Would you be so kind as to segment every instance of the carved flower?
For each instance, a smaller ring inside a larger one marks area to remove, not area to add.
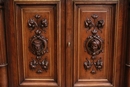
[[[89,19],[88,18],[85,22],[85,27],[91,29],[93,26],[93,24],[91,20]]]
[[[97,19],[98,17],[98,15],[94,14],[91,16],[93,19]]]
[[[92,64],[91,64],[90,60],[89,60],[86,58],[87,61],[84,62],[84,67],[86,70],[91,68]]]
[[[42,29],[47,27],[48,25],[47,20],[46,19],[42,19],[41,22],[41,27]]]
[[[43,69],[46,70],[48,69],[48,61],[45,59],[44,59],[41,64]]]
[[[35,69],[37,66],[36,67],[37,63],[37,62],[38,61],[34,60],[30,62],[30,67],[31,69]]]
[[[94,63],[97,69],[102,69],[103,65],[103,63],[100,57],[99,61],[98,59],[96,63]]]
[[[29,21],[28,19],[28,25],[31,30],[36,29],[34,28],[38,26],[34,19],[30,19]]]
[[[38,15],[35,15],[35,18],[38,19],[40,18],[40,15],[36,14]]]
[[[98,29],[103,28],[104,24],[105,24],[103,20],[99,20],[97,24],[97,27]]]

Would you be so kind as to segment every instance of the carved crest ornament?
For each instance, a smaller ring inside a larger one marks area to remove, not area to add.
[[[48,25],[47,19],[39,19],[42,17],[39,15],[35,15],[35,17],[34,15],[35,19],[29,19],[27,25],[28,23],[28,26],[31,31],[35,30],[35,35],[30,38],[29,48],[30,52],[36,56],[35,60],[34,58],[33,58],[29,65],[30,69],[32,70],[36,70],[36,73],[42,73],[43,71],[47,71],[48,69],[49,61],[48,63],[47,58],[46,56],[43,60],[42,57],[43,55],[47,53],[48,53],[48,39],[46,38],[42,35],[42,31],[46,32],[46,27],[47,29]],[[40,69],[39,67],[40,65]]]
[[[85,51],[86,52],[92,56],[92,58],[91,56],[92,61],[87,58],[86,59],[85,63],[84,61],[84,66],[85,70],[89,70],[92,66],[95,66],[96,69],[99,70],[101,70],[103,66],[103,62],[100,56],[100,60],[99,58],[95,63],[96,55],[98,55],[103,52],[103,42],[104,42],[100,36],[96,34],[99,32],[97,31],[101,31],[102,33],[102,30],[100,30],[104,27],[105,23],[104,20],[96,20],[98,19],[98,15],[94,14],[90,17],[94,20],[94,22],[90,19],[85,20],[85,27],[87,30],[87,31],[92,29],[93,28],[92,32],[91,30],[92,35],[87,37],[84,43],[84,47]],[[93,67],[91,71],[92,74],[95,74],[96,72],[96,70],[94,68],[94,67]]]

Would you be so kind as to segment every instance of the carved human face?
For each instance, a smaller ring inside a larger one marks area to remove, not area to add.
[[[95,52],[100,49],[100,42],[99,41],[94,39],[95,40],[91,40],[89,44],[89,48],[90,48],[92,52]]]
[[[96,41],[92,42],[91,49],[95,52],[98,48],[98,46],[96,42],[94,42]]]
[[[43,49],[44,45],[41,40],[34,40],[33,43],[33,49],[35,49],[37,51],[41,51]]]

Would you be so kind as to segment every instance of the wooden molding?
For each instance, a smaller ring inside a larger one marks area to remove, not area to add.
[[[21,2],[26,1],[36,1],[34,2],[39,1],[61,1],[59,0],[13,0],[16,1],[23,1]]]

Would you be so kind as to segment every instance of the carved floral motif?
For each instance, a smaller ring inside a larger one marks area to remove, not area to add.
[[[97,60],[96,62],[94,60],[91,61],[89,59],[86,58],[86,61],[84,62],[84,68],[85,68],[85,70],[90,70],[91,69],[91,72],[92,74],[96,74],[96,70],[94,69],[94,67],[98,70],[101,70],[103,68],[103,62],[101,58]],[[93,67],[93,66],[95,66]],[[93,68],[92,67],[93,67]],[[92,69],[91,69],[92,68]]]
[[[34,30],[36,26],[37,28],[38,25],[34,19],[29,19],[28,22],[28,28],[29,26],[30,30]]]
[[[42,61],[42,56],[46,53],[48,52],[48,39],[47,39],[42,35],[42,31],[46,32],[45,28],[49,26],[48,25],[47,19],[44,19],[46,18],[40,20],[41,16],[37,14],[38,15],[33,16],[36,18],[34,19],[29,19],[28,22],[28,26],[30,30],[38,29],[35,31],[35,35],[30,38],[30,41],[29,46],[30,52],[32,52],[35,56],[36,54],[36,59],[33,59],[29,64],[30,69],[32,70],[36,70],[36,73],[42,73],[43,71],[47,71],[48,69],[49,61],[48,63],[47,58],[44,58]],[[38,67],[40,66],[41,68]]]
[[[94,29],[98,28],[96,29],[100,30],[104,27],[105,23],[104,20],[99,20],[96,22],[97,17],[98,19],[98,15],[94,14],[91,16],[94,20],[94,24],[93,21],[90,19],[86,19],[85,22],[85,28],[88,28],[89,31],[93,26]]]
[[[48,24],[47,19],[43,18],[44,19],[40,19],[41,18],[41,16],[37,14],[38,15],[33,16],[36,18],[34,19],[29,19],[28,22],[28,26],[30,30],[34,30],[36,27],[44,31],[45,33],[46,31],[46,27],[48,27]],[[40,22],[39,24],[39,19],[40,21]],[[36,19],[36,20],[35,21],[35,19]]]
[[[29,65],[31,70],[36,70],[36,73],[42,73],[43,71],[47,71],[48,70],[48,66],[49,64],[46,58],[42,60],[43,61],[33,59],[30,63]],[[37,69],[38,66],[42,67],[39,69],[40,68]]]
[[[89,29],[88,30],[92,28],[93,26],[93,24],[91,20],[89,19],[88,18],[85,22],[85,27]]]
[[[101,58],[99,59],[95,62],[93,61],[96,59],[96,55],[99,55],[102,51],[103,53],[103,42],[104,42],[100,36],[98,35],[97,34],[99,29],[102,33],[101,29],[104,27],[105,23],[104,20],[97,20],[98,16],[99,15],[94,14],[90,17],[94,20],[94,22],[90,19],[85,20],[85,29],[86,27],[88,31],[89,30],[92,28],[94,29],[90,32],[93,34],[86,38],[86,39],[84,43],[84,47],[86,52],[88,52],[88,54],[92,55],[91,60],[92,58],[92,63],[90,60],[86,59],[85,63],[84,61],[84,66],[85,70],[91,69],[92,65],[93,67],[94,65],[97,70],[101,70],[103,66],[103,62]],[[96,70],[93,68],[92,67],[91,73],[94,74],[96,73]]]

